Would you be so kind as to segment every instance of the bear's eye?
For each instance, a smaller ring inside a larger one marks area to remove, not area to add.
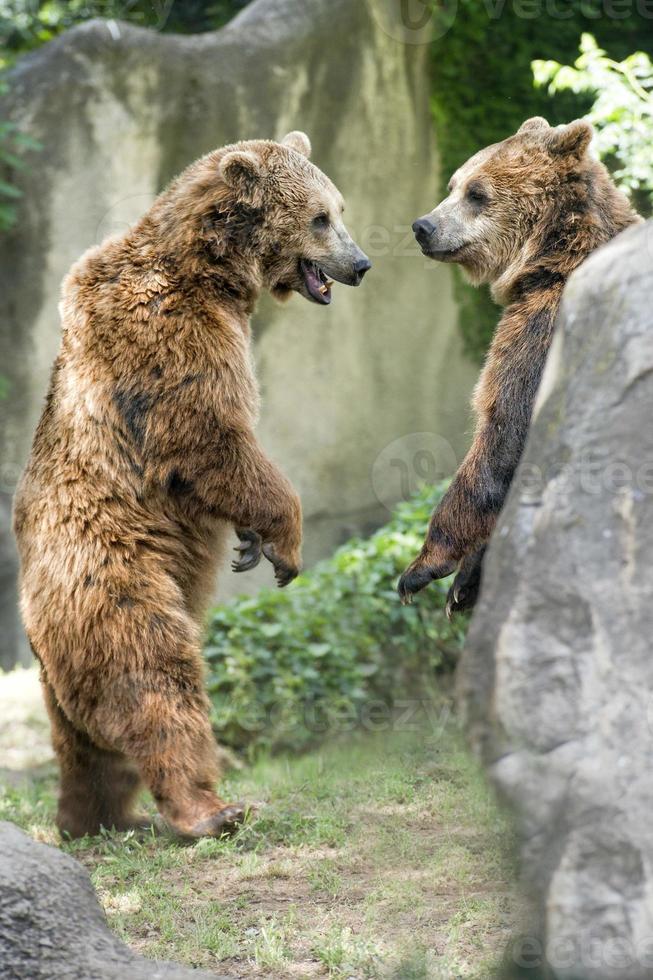
[[[314,218],[312,223],[314,228],[317,230],[323,230],[329,227],[329,216],[325,212],[319,214]]]
[[[467,189],[466,196],[471,203],[478,205],[485,204],[488,200],[487,194],[485,192],[480,186],[472,185]]]

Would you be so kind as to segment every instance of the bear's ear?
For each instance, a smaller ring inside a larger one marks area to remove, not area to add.
[[[526,120],[520,127],[518,131],[518,134],[529,132],[542,131],[550,129],[549,123],[542,116],[536,116]]]
[[[281,142],[285,146],[289,147],[309,159],[312,150],[309,138],[306,134],[301,131],[292,131],[285,136]]]
[[[259,160],[254,153],[243,150],[234,150],[225,154],[220,161],[218,166],[219,174],[228,186],[244,194],[251,194],[260,176],[261,169]]]
[[[570,156],[576,159],[580,160],[587,148],[594,134],[592,126],[584,120],[577,120],[569,124],[552,129],[547,141],[549,151],[553,154],[559,156]]]

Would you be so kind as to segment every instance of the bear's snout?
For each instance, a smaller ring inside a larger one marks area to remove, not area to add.
[[[362,255],[359,259],[355,261],[353,268],[355,277],[355,285],[359,285],[361,282],[364,276],[372,267],[372,263],[366,255]]]
[[[427,217],[423,217],[416,220],[412,225],[412,229],[417,240],[420,246],[427,246],[436,229],[435,223]]]

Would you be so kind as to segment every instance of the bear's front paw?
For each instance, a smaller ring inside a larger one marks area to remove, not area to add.
[[[484,547],[463,559],[448,594],[445,612],[450,621],[454,614],[470,610],[475,606],[480,589],[483,560],[486,548]]]
[[[402,575],[399,580],[397,588],[402,604],[406,605],[411,603],[413,595],[420,591],[432,581],[448,576],[456,569],[456,562],[452,560],[439,561],[433,557],[422,554],[415,559]]]
[[[268,560],[272,563],[274,570],[275,578],[279,587],[282,588],[289,584],[301,572],[301,562],[297,556],[283,556],[280,552],[279,547],[271,543],[267,543],[263,545],[263,553]]]
[[[239,558],[233,561],[231,566],[233,571],[237,573],[244,572],[252,569],[258,565],[260,561],[262,553],[262,540],[260,535],[256,531],[249,529],[235,529],[240,543],[233,549],[239,553]]]

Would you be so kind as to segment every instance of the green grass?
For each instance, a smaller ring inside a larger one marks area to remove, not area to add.
[[[203,840],[187,846],[156,835],[112,834],[59,845],[86,864],[113,929],[134,948],[147,956],[173,959],[236,976],[367,978],[472,978],[489,980],[508,940],[519,901],[515,893],[511,830],[466,749],[451,717],[445,722],[411,731],[352,737],[298,758],[260,759],[253,767],[230,775],[224,787],[226,797],[259,803],[258,815],[232,840]],[[53,824],[56,782],[53,773],[24,788],[0,791],[0,819],[10,819],[41,840],[59,843]]]

